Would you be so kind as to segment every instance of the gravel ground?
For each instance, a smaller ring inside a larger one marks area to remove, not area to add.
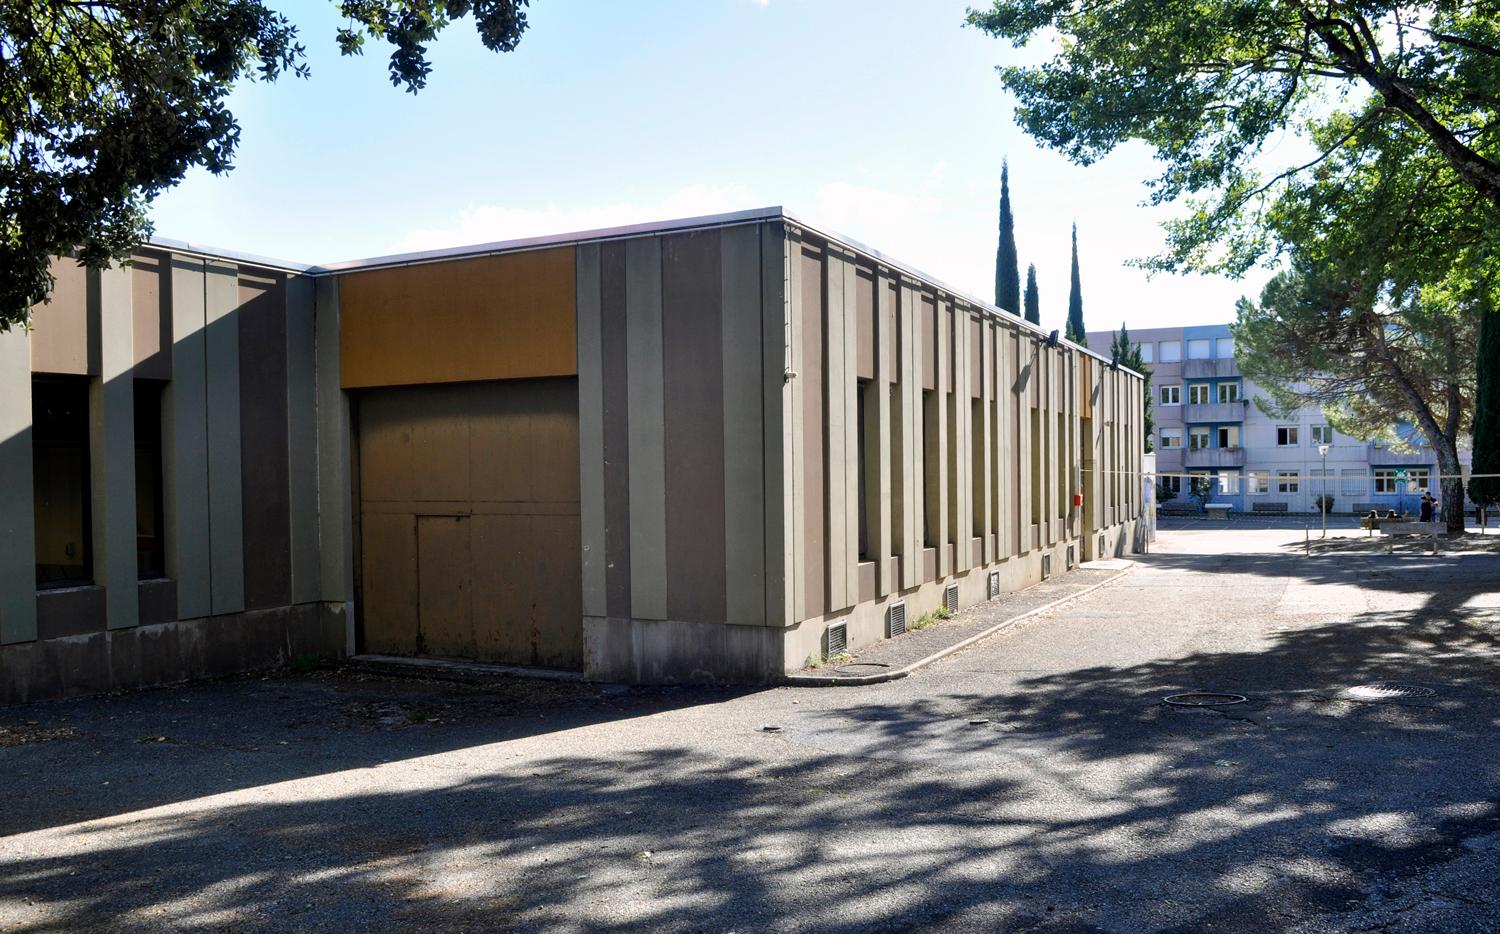
[[[747,691],[651,690],[530,682],[481,689],[323,674],[232,681],[172,690],[0,710],[0,725],[26,740],[0,748],[0,931],[294,930],[987,931],[1497,931],[1500,923],[1500,560],[1493,556],[1301,556],[1290,551],[1288,530],[1168,531],[1128,577],[895,682],[870,687]],[[1250,699],[1233,707],[1184,711],[1160,702],[1179,690],[1236,690]],[[1344,688],[1387,680],[1429,688],[1433,694],[1374,704],[1347,699]]]

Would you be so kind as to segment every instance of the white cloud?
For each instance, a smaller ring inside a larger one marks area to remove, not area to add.
[[[465,209],[449,225],[416,229],[408,232],[392,249],[397,252],[430,250],[561,233],[567,233],[742,210],[759,206],[749,189],[742,186],[716,186],[696,184],[683,187],[655,202],[633,203],[629,202],[583,207],[561,207],[554,203],[539,208],[478,205]]]

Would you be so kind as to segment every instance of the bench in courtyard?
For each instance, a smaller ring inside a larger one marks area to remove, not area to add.
[[[1288,513],[1288,504],[1284,502],[1257,502],[1252,505],[1252,512],[1256,514],[1284,514]]]
[[[1228,515],[1232,508],[1232,504],[1226,503],[1205,503],[1204,508],[1210,519],[1228,519]]]

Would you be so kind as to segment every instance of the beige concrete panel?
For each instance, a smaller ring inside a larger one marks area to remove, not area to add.
[[[764,625],[767,619],[766,586],[766,457],[762,419],[763,387],[761,227],[743,226],[722,230],[720,244],[722,323],[720,347],[722,375],[722,441],[724,456],[724,540],[726,621],[732,624]]]
[[[807,496],[806,393],[810,378],[804,371],[804,339],[806,328],[806,285],[803,281],[806,262],[800,239],[789,236],[786,242],[786,294],[788,379],[784,395],[789,429],[786,433],[790,471],[787,502],[789,511],[789,553],[792,557],[788,569],[789,610],[788,623],[804,619],[809,604],[807,516],[806,500]]]
[[[779,223],[760,226],[762,361],[762,438],[764,457],[764,523],[765,623],[769,626],[786,626],[794,622],[793,603],[794,553],[789,519],[795,510],[791,498],[793,470],[792,389],[790,351],[790,296],[796,294],[791,288],[789,250],[784,226]]]
[[[880,326],[876,319],[877,307],[875,270],[865,266],[851,264],[851,282],[854,305],[853,318],[854,331],[857,339],[857,361],[855,372],[859,380],[874,380],[876,373],[877,336]]]
[[[879,273],[874,280],[874,349],[876,368],[873,396],[874,432],[867,431],[867,439],[873,446],[867,457],[867,469],[875,469],[878,475],[874,483],[875,502],[870,504],[869,531],[874,539],[873,550],[877,565],[876,594],[883,596],[899,588],[899,582],[894,578],[891,557],[893,553],[892,511],[888,506],[894,496],[900,497],[901,491],[894,488],[892,473],[891,414],[892,395],[889,388],[895,376],[892,371],[895,361],[888,349],[894,340],[891,304],[894,295],[888,284],[888,274]]]
[[[576,250],[577,341],[580,503],[582,578],[582,614],[592,616],[606,616],[606,576],[607,558],[605,541],[603,387],[601,270],[601,247],[597,244],[580,244]]]
[[[206,332],[205,323],[205,263],[193,258],[174,256],[170,258],[173,377],[163,391],[163,447],[166,571],[177,584],[177,610],[180,619],[197,619],[213,614],[209,558],[212,546],[210,538]]]
[[[667,618],[665,448],[661,260],[661,240],[650,237],[629,239],[626,244],[626,302],[628,370],[631,598],[632,616],[643,619]]]
[[[318,511],[318,457],[315,288],[313,280],[305,276],[290,276],[286,284],[287,346],[287,429],[288,433],[291,597],[294,604],[313,603],[321,599]]]
[[[49,265],[55,284],[47,301],[32,307],[30,365],[31,372],[70,375],[99,375],[96,313],[98,308],[90,308],[91,273],[71,257],[55,257]]]
[[[100,356],[100,377],[90,382],[90,467],[92,491],[90,512],[93,527],[94,577],[105,589],[107,628],[131,628],[139,623],[134,425],[134,348],[131,270],[119,266],[91,273],[91,296],[97,303],[97,313],[90,315],[97,321]]]
[[[169,256],[155,251],[142,251],[133,257],[131,272],[133,295],[132,307],[135,374],[137,378],[169,380],[172,376]]]
[[[983,544],[980,560],[987,565],[997,560],[995,540],[996,522],[997,478],[996,467],[999,460],[996,454],[995,395],[996,371],[995,366],[996,326],[987,314],[981,322],[979,365],[981,377],[982,435],[976,441],[982,445],[983,496],[975,508],[983,508],[982,534]]]
[[[32,432],[32,403],[29,335],[23,328],[15,327],[0,333],[0,537],[7,545],[0,549],[0,644],[28,642],[37,638],[37,619]]]
[[[956,570],[965,570],[980,562],[972,551],[974,510],[973,461],[973,409],[972,400],[979,394],[972,391],[976,378],[972,356],[975,349],[971,315],[967,309],[957,308],[955,316],[955,341],[957,345],[955,385],[953,400],[956,410],[956,423],[958,430],[958,450],[956,460],[959,478],[957,486],[958,499],[956,539]]]

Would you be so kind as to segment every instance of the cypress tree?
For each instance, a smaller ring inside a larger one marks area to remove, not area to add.
[[[1469,497],[1474,503],[1487,509],[1500,506],[1500,477],[1485,477],[1481,475],[1500,473],[1500,311],[1486,309],[1481,315],[1477,360],[1477,389],[1472,429],[1473,453],[1472,476],[1469,488]]]
[[[1014,219],[1011,207],[1008,179],[1008,160],[1002,162],[1002,171],[999,228],[999,241],[996,257],[995,277],[996,305],[1013,314],[1020,314],[1020,288],[1018,259],[1014,229]]]
[[[1035,264],[1029,264],[1028,270],[1024,301],[1025,319],[1034,324],[1040,324],[1039,308],[1039,297],[1036,278]]]
[[[1077,239],[1077,227],[1075,222],[1072,229],[1072,253],[1070,293],[1065,337],[1079,345],[1086,345],[1087,341],[1086,330],[1083,319],[1083,313]]]

